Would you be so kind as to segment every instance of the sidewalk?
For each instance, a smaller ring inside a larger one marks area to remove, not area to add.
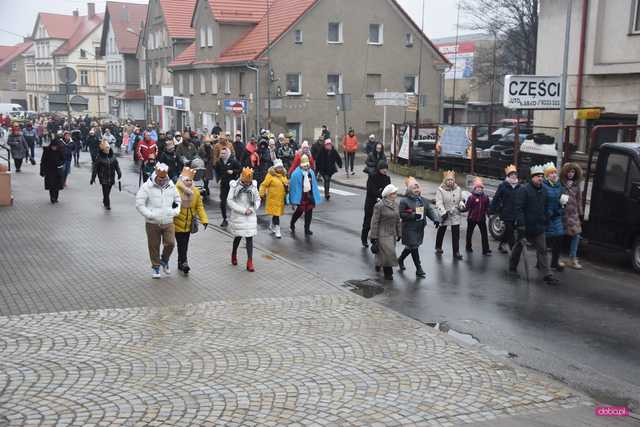
[[[532,422],[562,420],[565,425],[593,413],[591,400],[559,383],[465,345],[440,332],[353,294],[260,247],[256,251],[256,274],[229,265],[230,236],[214,227],[192,236],[189,259],[194,272],[187,278],[175,274],[157,281],[150,278],[143,222],[135,210],[133,195],[138,184],[131,173],[124,177],[125,191],[113,194],[112,211],[103,212],[98,186],[90,187],[87,166],[72,171],[69,188],[63,191],[58,205],[50,205],[35,166],[14,177],[15,206],[0,209],[0,239],[6,246],[0,253],[0,425],[401,425],[449,426],[468,423],[488,425],[536,425]]]
[[[366,186],[368,175],[363,172],[362,169],[356,166],[355,175],[346,175],[344,170],[340,170],[332,177],[332,182],[349,187],[366,190]],[[440,184],[434,182],[417,179],[423,191],[423,196],[432,201],[435,201],[435,197],[436,191]],[[388,173],[391,179],[391,183],[397,187],[402,193],[405,189],[405,181],[406,177],[390,171]]]

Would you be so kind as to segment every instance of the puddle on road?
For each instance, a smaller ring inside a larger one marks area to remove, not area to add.
[[[345,282],[344,286],[352,292],[366,298],[371,298],[384,292],[384,286],[377,282],[369,279],[363,280],[349,280]]]
[[[432,323],[427,322],[426,325],[438,330],[463,342],[470,345],[476,345],[481,342],[470,334],[462,333],[450,328],[446,322],[436,323],[430,322]]]

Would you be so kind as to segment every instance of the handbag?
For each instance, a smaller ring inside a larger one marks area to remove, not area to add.
[[[373,241],[370,247],[370,249],[373,254],[377,254],[379,251],[379,245],[377,240],[376,240],[374,241]]]
[[[191,226],[191,234],[194,234],[198,232],[199,228],[199,221],[197,217],[195,215],[192,219]]]

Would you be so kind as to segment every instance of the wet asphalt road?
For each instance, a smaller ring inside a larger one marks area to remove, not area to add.
[[[631,405],[637,412],[640,393],[640,277],[622,265],[586,262],[583,271],[567,270],[557,274],[562,283],[559,287],[548,287],[541,282],[534,267],[535,253],[528,253],[531,281],[509,278],[506,273],[506,256],[498,253],[493,241],[494,256],[486,257],[480,253],[479,231],[475,235],[474,246],[476,252],[469,254],[461,261],[452,261],[449,232],[445,239],[443,257],[436,257],[433,251],[436,229],[429,225],[420,255],[428,278],[416,281],[413,263],[407,259],[407,270],[402,274],[396,272],[394,282],[384,284],[384,292],[374,297],[374,301],[425,323],[438,323],[442,329],[451,328],[456,336],[469,342],[476,341],[488,351],[497,355],[511,358],[514,362],[544,373],[586,392],[598,400],[611,404]],[[335,185],[339,193],[315,210],[312,228],[314,235],[309,238],[304,236],[302,219],[298,222],[296,235],[292,235],[288,228],[291,210],[281,219],[283,239],[276,239],[267,232],[270,217],[262,215],[259,219],[261,230],[256,240],[257,244],[336,283],[343,283],[348,280],[379,279],[373,268],[373,255],[359,244],[364,191]],[[212,183],[211,201],[207,207],[211,225],[221,223],[218,201],[218,186]],[[465,230],[463,225],[461,244],[463,250]],[[260,270],[260,260],[256,260],[257,275]],[[522,261],[519,272],[524,277]],[[596,253],[595,258],[609,256]]]

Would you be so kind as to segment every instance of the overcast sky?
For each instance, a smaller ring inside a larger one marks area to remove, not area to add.
[[[0,10],[7,12],[0,21],[0,45],[14,44],[23,40],[20,36],[29,35],[32,31],[38,11],[47,12],[71,14],[74,9],[79,9],[81,15],[86,14],[87,6],[87,0],[0,0]],[[425,33],[432,38],[445,37],[455,35],[456,19],[456,0],[425,0]],[[397,0],[420,26],[422,0]],[[104,11],[106,1],[102,0],[95,1],[97,11]],[[147,3],[147,0],[128,0],[133,3]]]

